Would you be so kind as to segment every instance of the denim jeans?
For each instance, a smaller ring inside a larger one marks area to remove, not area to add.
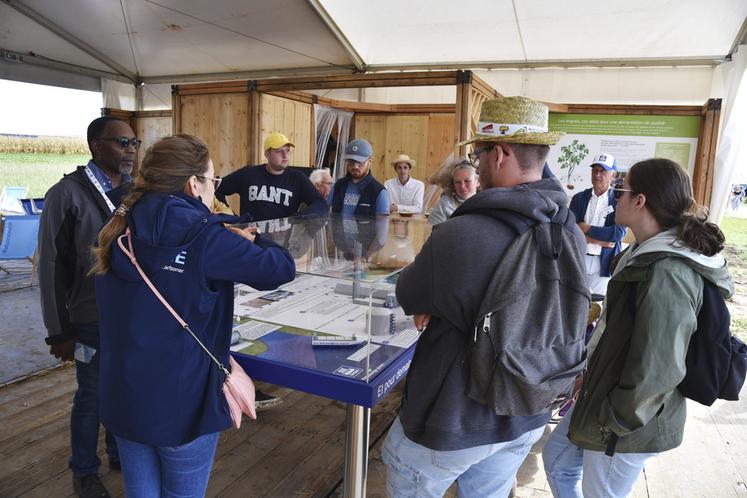
[[[128,498],[177,497],[204,497],[206,490],[216,449],[219,433],[214,433],[201,436],[190,442],[180,446],[160,447],[134,442],[117,436],[125,487],[125,494]]]
[[[579,449],[569,440],[567,434],[573,410],[572,408],[560,422],[546,442],[543,451],[543,462],[551,490],[555,498],[579,498],[585,497],[621,498],[629,495],[647,461],[659,454],[657,453],[625,453],[615,452],[611,458],[603,452]]]
[[[99,415],[99,355],[97,352],[89,363],[75,360],[76,371],[77,389],[74,396],[70,419],[71,448],[72,452],[68,465],[74,475],[79,476],[97,474],[101,463],[97,455],[100,420]],[[98,348],[98,324],[90,325],[76,325],[75,329],[78,334],[80,343],[93,347]],[[118,455],[116,442],[112,434],[107,430],[105,434],[106,451],[110,460],[118,460]]]
[[[582,479],[584,451],[573,444],[567,437],[570,421],[573,411],[572,407],[560,421],[544,444],[542,458],[545,471],[552,494],[556,498],[583,498],[581,485]]]
[[[382,459],[387,467],[387,489],[389,498],[408,497],[442,497],[452,483],[457,481],[457,494],[459,498],[473,497],[477,498],[500,497],[508,496],[519,468],[534,444],[543,435],[544,427],[529,431],[512,441],[485,445],[453,451],[438,451],[429,449],[410,440],[405,435],[398,416],[388,434],[381,451]]]

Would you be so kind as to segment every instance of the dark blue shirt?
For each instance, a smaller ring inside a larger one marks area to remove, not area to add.
[[[225,203],[225,195],[240,194],[240,215],[250,214],[253,220],[261,220],[283,218],[297,214],[302,203],[308,206],[301,213],[310,213],[321,214],[327,212],[327,205],[325,200],[317,191],[309,179],[301,172],[289,168],[279,175],[274,175],[268,172],[265,164],[256,166],[246,166],[232,173],[225,177],[216,193],[217,198]]]

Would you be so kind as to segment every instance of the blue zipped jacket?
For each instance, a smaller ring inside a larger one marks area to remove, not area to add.
[[[184,330],[148,287],[115,240],[111,247],[111,270],[96,279],[96,294],[100,316],[100,407],[102,423],[116,435],[133,441],[156,446],[182,445],[202,435],[218,432],[230,427],[231,421],[222,388],[225,376],[190,334]],[[222,223],[236,221],[235,217],[211,214],[201,201],[181,193],[171,194],[149,193],[138,201],[127,218],[132,234],[134,253],[140,265],[158,290],[208,348],[224,365],[228,365],[230,336],[233,322],[234,282],[241,282],[261,290],[273,289],[295,278],[295,264],[289,252],[259,235],[253,243],[227,230]]]

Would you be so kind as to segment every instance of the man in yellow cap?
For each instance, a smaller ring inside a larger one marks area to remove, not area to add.
[[[264,142],[264,154],[267,160],[265,164],[244,167],[226,176],[216,192],[216,198],[225,203],[225,195],[240,194],[240,215],[250,214],[255,221],[282,218],[297,214],[301,205],[306,204],[305,213],[323,213],[327,211],[327,205],[324,198],[318,193],[309,179],[302,172],[288,168],[293,144],[286,136],[278,132],[268,134]]]
[[[436,226],[412,264],[400,271],[395,294],[405,313],[414,317],[415,327],[422,332],[408,372],[402,405],[380,452],[387,469],[387,486],[390,496],[441,497],[455,480],[461,497],[508,496],[517,471],[550,418],[550,406],[559,394],[571,389],[574,376],[583,368],[584,330],[589,303],[584,264],[585,239],[567,205],[567,196],[558,180],[540,178],[550,145],[557,143],[560,133],[548,131],[548,107],[524,97],[506,97],[483,102],[477,133],[468,143],[474,144],[473,162],[477,162],[482,190],[463,202],[446,221]]]
[[[413,213],[421,213],[423,209],[424,183],[411,177],[411,172],[416,163],[407,154],[401,154],[391,163],[398,177],[386,180],[385,187],[389,193],[390,203],[390,212]]]

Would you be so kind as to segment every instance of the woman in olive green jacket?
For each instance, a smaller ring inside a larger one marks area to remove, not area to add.
[[[682,440],[686,415],[685,399],[676,388],[686,373],[685,360],[690,337],[697,327],[697,315],[702,303],[704,279],[713,282],[727,298],[734,291],[723,257],[717,254],[723,247],[724,238],[718,226],[707,222],[705,211],[693,201],[690,179],[678,164],[664,159],[652,159],[635,164],[630,170],[622,186],[614,189],[617,197],[616,223],[630,227],[638,241],[619,256],[607,292],[605,309],[589,345],[588,370],[582,391],[573,409],[567,434],[583,464],[582,490],[585,497],[623,497],[629,494],[647,460],[661,452],[677,447]],[[555,496],[579,496],[579,485],[569,486],[568,475],[556,470],[547,471]]]

